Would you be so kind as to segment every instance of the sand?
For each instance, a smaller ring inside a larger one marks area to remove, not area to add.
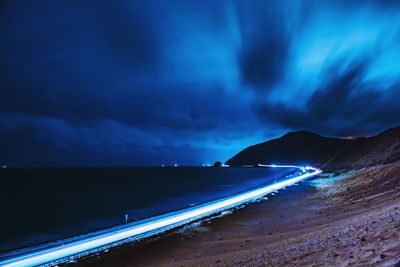
[[[269,195],[267,200],[250,204],[228,215],[216,219],[190,225],[153,239],[112,249],[105,253],[82,259],[72,266],[393,266],[400,261],[400,162],[397,163],[355,170],[342,173],[327,174],[323,177],[283,190],[273,196]]]

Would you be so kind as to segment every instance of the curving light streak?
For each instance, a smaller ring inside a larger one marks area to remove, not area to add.
[[[167,214],[145,222],[127,226],[116,229],[111,229],[100,234],[64,244],[61,243],[51,248],[45,248],[38,251],[11,258],[0,262],[0,266],[15,267],[40,265],[56,261],[102,247],[131,238],[139,236],[150,236],[212,214],[227,209],[258,199],[267,194],[296,183],[316,175],[323,171],[310,167],[289,166],[310,171],[301,175],[257,189],[253,190],[226,198],[176,212]]]
[[[260,167],[264,167],[277,168],[297,168],[301,169],[302,172],[305,172],[307,170],[316,170],[316,168],[308,167],[309,166],[305,167],[298,166],[292,165],[283,165],[267,164],[269,165],[263,164],[259,164],[256,166]]]

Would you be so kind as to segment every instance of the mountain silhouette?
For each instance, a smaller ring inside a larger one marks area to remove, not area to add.
[[[351,139],[345,139],[326,137],[305,131],[290,132],[279,138],[251,146],[243,150],[227,161],[226,164],[233,166],[267,164],[285,164],[308,165],[313,165],[325,168],[358,168],[380,164],[384,164],[394,162],[400,159],[400,127],[396,127],[385,131],[377,136]]]

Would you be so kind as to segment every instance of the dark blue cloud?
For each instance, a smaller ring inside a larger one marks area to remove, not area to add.
[[[377,133],[391,126],[397,126],[399,122],[400,112],[398,105],[400,102],[400,82],[395,83],[388,88],[382,89],[379,83],[364,81],[369,65],[369,61],[365,59],[364,60],[351,63],[347,65],[340,61],[326,71],[326,82],[317,89],[307,101],[304,107],[300,108],[293,107],[289,104],[285,103],[278,103],[272,104],[264,103],[260,103],[259,108],[259,112],[266,122],[289,128],[298,129],[303,128],[321,133],[326,135],[341,136],[366,136]],[[337,71],[343,68],[342,64],[346,65],[342,71]]]
[[[251,41],[247,43],[245,48],[239,53],[239,64],[243,79],[246,84],[257,89],[269,89],[281,80],[285,74],[288,57],[289,49],[288,50],[290,40],[284,33],[280,32],[280,29],[272,29],[260,27],[259,32],[269,32],[264,36],[260,36],[252,37]]]
[[[119,165],[175,163],[200,164],[224,159],[246,146],[291,130],[306,129],[325,134],[337,136],[371,134],[400,123],[397,104],[399,100],[400,49],[398,42],[400,34],[399,6],[397,1],[195,1],[173,0],[169,1],[40,1],[32,2],[2,1],[0,7],[1,59],[0,72],[0,163],[21,165]]]
[[[301,27],[301,26],[308,14],[302,8],[293,14],[285,1],[281,2],[275,1],[255,1],[250,5],[243,5],[242,3],[237,5],[237,15],[239,22],[239,28],[242,35],[243,42],[238,52],[238,62],[244,84],[252,88],[260,90],[269,90],[282,81],[286,74],[290,56],[292,43],[293,31]]]

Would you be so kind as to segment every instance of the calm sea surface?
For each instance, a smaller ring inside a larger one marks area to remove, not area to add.
[[[124,223],[124,217],[127,213],[130,222],[135,220],[176,210],[228,196],[271,183],[277,178],[282,177],[295,171],[290,169],[252,168],[199,168],[180,167],[176,168],[58,168],[0,169],[0,199],[1,203],[0,238],[0,252],[64,238]]]

